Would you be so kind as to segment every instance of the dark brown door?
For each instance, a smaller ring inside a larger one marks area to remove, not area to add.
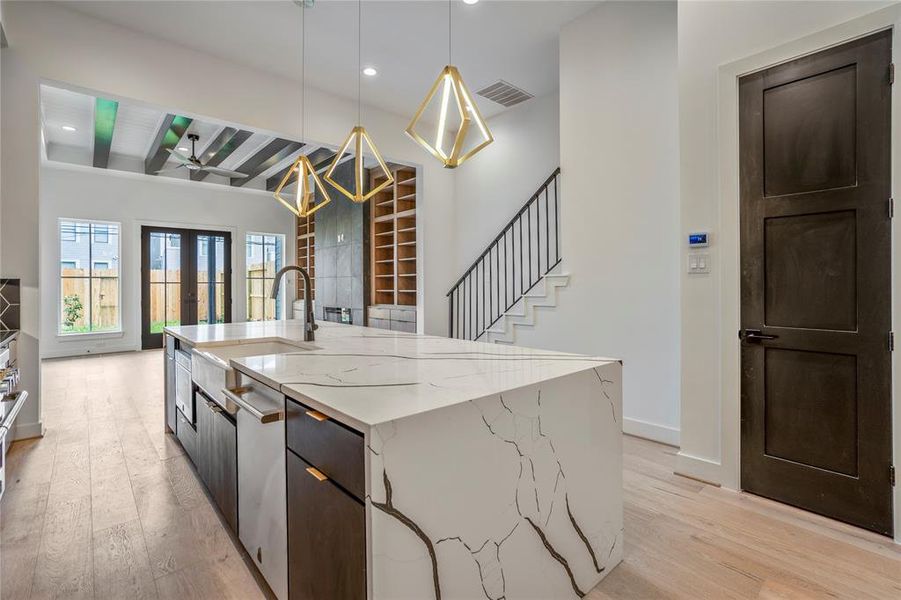
[[[740,78],[741,341],[741,485],[745,490],[889,535],[892,531],[890,332],[890,85],[891,33],[886,31]]]
[[[162,348],[164,327],[171,326],[231,322],[231,238],[229,232],[218,232],[143,226],[142,231],[142,348]]]

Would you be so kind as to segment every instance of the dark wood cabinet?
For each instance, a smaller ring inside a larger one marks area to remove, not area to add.
[[[351,600],[366,598],[365,545],[365,511],[362,503],[316,471],[309,472],[314,467],[288,449],[287,454],[287,482],[289,582],[289,596],[291,600],[318,600],[328,598]]]
[[[195,403],[197,427],[197,458],[194,462],[199,473],[214,500],[233,531],[238,532],[237,485],[237,443],[236,424],[228,414],[216,403],[197,389]]]
[[[286,438],[288,447],[316,467],[339,485],[362,501],[365,496],[364,439],[360,433],[344,425],[309,407],[290,399],[286,399]]]

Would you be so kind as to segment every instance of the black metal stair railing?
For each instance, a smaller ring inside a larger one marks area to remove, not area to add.
[[[476,340],[482,338],[488,330],[547,274],[561,262],[559,234],[559,187],[560,169],[557,168],[501,231],[447,293],[449,304],[448,333],[453,338]]]

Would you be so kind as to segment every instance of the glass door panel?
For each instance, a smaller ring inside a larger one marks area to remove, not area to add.
[[[229,233],[150,227],[142,227],[142,348],[162,347],[162,334],[164,326],[172,326],[229,322],[231,318],[231,242]]]
[[[212,235],[205,234],[197,236],[196,251],[197,279],[197,324],[220,323],[225,322],[226,316],[226,238],[222,235]]]
[[[149,333],[160,334],[165,326],[170,325],[175,326],[180,324],[181,308],[180,286],[181,282],[181,234],[152,231],[149,237],[149,306],[150,312]]]

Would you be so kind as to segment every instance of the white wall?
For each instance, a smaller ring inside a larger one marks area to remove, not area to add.
[[[718,162],[719,157],[717,116],[719,111],[717,79],[719,66],[774,47],[885,6],[889,2],[797,1],[775,2],[680,2],[678,31],[681,209],[681,231],[708,229],[712,230],[711,273],[707,276],[681,274],[682,353],[682,445],[678,467],[681,472],[734,487],[739,484],[734,476],[724,479],[720,470],[721,450],[722,373],[724,369],[720,341],[729,335],[735,344],[734,332],[721,330],[721,314],[738,309],[722,303],[723,264],[717,236],[721,213]]]
[[[293,221],[285,217],[285,211],[268,193],[243,190],[210,183],[186,182],[149,176],[47,162],[41,168],[40,189],[41,283],[41,357],[77,356],[86,353],[137,350],[141,349],[141,323],[140,232],[142,224],[228,231],[232,239],[232,318],[236,321],[246,320],[246,266],[245,237],[248,232],[281,234],[285,236],[286,265],[294,262]],[[59,307],[59,261],[58,224],[60,217],[114,221],[121,223],[120,273],[122,333],[82,336],[61,336],[57,334]],[[293,285],[286,285],[285,311],[293,299]]]
[[[457,243],[457,274],[461,275],[553,171],[560,165],[559,112],[559,94],[554,94],[533,98],[487,120],[495,141],[481,151],[478,155],[455,170],[455,200]]]
[[[22,278],[23,310],[22,356],[25,385],[34,395],[19,417],[18,437],[39,432],[38,341],[41,328],[54,325],[38,323],[37,310],[26,310],[39,305],[39,242],[38,213],[40,149],[38,86],[42,79],[67,83],[107,94],[174,108],[187,115],[209,117],[300,138],[300,87],[297,83],[176,45],[70,11],[59,3],[17,2],[4,4],[3,18],[10,47],[3,51],[2,82],[2,211],[2,272],[7,276]],[[454,256],[446,249],[454,247],[453,177],[402,134],[408,119],[364,106],[363,120],[386,159],[422,165],[420,225],[423,297],[419,321],[427,333],[446,333],[446,291],[454,278]],[[356,103],[308,88],[306,133],[309,140],[338,144],[346,136],[356,117]]]
[[[560,120],[562,268],[572,276],[570,286],[559,294],[557,309],[540,313],[534,331],[518,330],[517,344],[617,357],[624,359],[624,426],[626,430],[678,444],[679,406],[679,344],[678,239],[678,165],[676,51],[676,8],[673,2],[608,2],[563,28],[560,41]]]

